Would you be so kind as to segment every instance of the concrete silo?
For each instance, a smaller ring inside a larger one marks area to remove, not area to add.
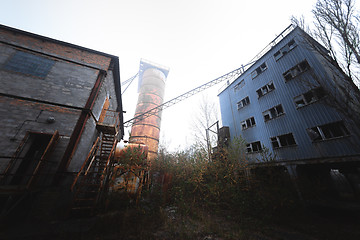
[[[135,117],[142,114],[163,103],[165,83],[169,70],[168,68],[164,67],[146,60],[141,59],[140,63],[139,78],[139,92],[138,101],[135,113]],[[161,111],[148,117],[135,120],[132,126],[131,135],[129,141],[142,143],[148,146],[148,160],[151,160],[157,157],[158,146],[159,142],[161,119]]]

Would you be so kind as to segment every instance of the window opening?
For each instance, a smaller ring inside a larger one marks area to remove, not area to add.
[[[265,122],[280,116],[284,114],[284,111],[282,105],[280,105],[282,104],[278,105],[270,109],[263,112],[264,122],[265,120]]]
[[[253,79],[263,72],[267,69],[267,67],[266,63],[264,63],[262,64],[251,73],[251,75],[252,79]]]
[[[247,153],[252,153],[261,151],[262,149],[260,141],[256,141],[258,142],[253,142],[246,145],[247,151]]]
[[[285,55],[289,52],[294,48],[297,46],[295,41],[293,38],[292,40],[287,43],[287,44],[274,54],[274,57],[277,62],[281,57]]]
[[[275,88],[273,83],[271,82],[269,83],[264,86],[260,88],[256,91],[258,96],[258,98],[259,98],[274,90]]]
[[[292,146],[296,145],[296,142],[294,138],[292,133],[287,133],[289,134],[279,135],[281,136],[272,137],[270,138],[272,145],[274,149],[283,147]]]
[[[249,104],[250,104],[250,101],[248,96],[246,97],[237,103],[238,109],[238,110],[244,107]]]
[[[289,81],[302,73],[308,70],[310,67],[307,61],[305,60],[300,63],[296,65],[287,71],[283,73],[283,76],[285,80],[285,82]]]
[[[235,92],[240,89],[245,85],[245,82],[246,81],[242,80],[234,86],[234,90]]]
[[[254,126],[256,124],[255,122],[255,118],[253,117],[250,118],[245,120],[241,122],[242,130],[245,130],[249,128]]]
[[[343,137],[350,135],[350,133],[342,121],[338,121],[340,122],[336,122],[323,125],[307,129],[307,132],[312,141],[314,141],[314,142],[323,140],[336,138]]]
[[[315,102],[319,100],[325,96],[326,94],[325,90],[321,87],[317,87],[319,88],[312,89],[309,91],[301,95],[294,98],[294,102],[295,102],[297,108],[302,107]]]

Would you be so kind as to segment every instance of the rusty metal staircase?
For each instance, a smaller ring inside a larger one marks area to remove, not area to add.
[[[96,209],[103,200],[107,191],[109,181],[113,163],[113,159],[118,137],[118,133],[116,125],[105,125],[101,123],[96,125],[100,133],[99,137],[95,141],[88,155],[74,181],[71,188],[74,194],[73,207],[72,205],[71,214],[75,216],[89,216],[94,214]]]

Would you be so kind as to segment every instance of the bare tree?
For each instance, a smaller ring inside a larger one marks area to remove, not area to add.
[[[312,12],[314,19],[312,28],[306,25],[303,17],[297,18],[292,16],[292,22],[303,29],[311,36],[323,44],[330,54],[322,55],[337,68],[345,74],[350,81],[354,82],[357,87],[360,88],[360,81],[359,77],[360,69],[360,18],[358,10],[355,9],[355,0],[318,0]]]
[[[327,79],[327,87],[326,91],[330,94],[327,101],[328,105],[335,108],[345,116],[350,125],[360,126],[360,93],[359,88],[360,84],[359,79],[360,60],[359,33],[359,13],[354,9],[354,0],[318,0],[312,12],[314,16],[313,28],[306,25],[303,17],[299,18],[293,17],[291,22],[305,30],[303,36],[308,46],[314,51],[321,55],[327,61],[324,62],[331,71],[329,71],[331,79]],[[322,81],[314,74],[312,74],[317,86]],[[324,46],[322,46],[312,39],[319,41]],[[360,137],[358,130],[355,134]]]
[[[350,56],[353,55],[359,65],[360,63],[360,49],[359,42],[360,44],[359,33],[359,16],[354,7],[355,0],[318,0],[312,12],[316,20],[315,24],[316,24],[318,29],[324,34],[328,33],[333,34],[341,41],[345,51],[351,52]]]
[[[192,128],[194,141],[196,145],[205,150],[208,151],[207,138],[206,134],[206,130],[215,123],[219,119],[218,114],[218,107],[215,101],[206,95],[202,95],[202,97],[196,109],[196,113],[193,118]],[[213,148],[216,144],[216,138],[210,138],[210,144]]]

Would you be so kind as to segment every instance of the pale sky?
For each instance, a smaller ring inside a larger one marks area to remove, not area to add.
[[[293,1],[289,0],[257,0],[251,1],[229,0],[77,0],[0,0],[0,23],[15,28],[100,51],[119,56],[121,81],[125,81],[138,72],[140,59],[143,58],[170,68],[165,91],[165,101],[223,75],[247,63],[284,29],[288,26],[292,15],[298,16],[303,15],[310,21],[312,8],[316,0]],[[170,150],[181,149],[192,142],[191,125],[201,97],[201,93],[163,111],[162,117],[161,138]],[[123,107],[127,112],[124,116],[125,120],[132,119],[137,101],[136,82],[123,94]],[[218,100],[217,93],[222,84],[218,84],[204,93],[217,104]]]

